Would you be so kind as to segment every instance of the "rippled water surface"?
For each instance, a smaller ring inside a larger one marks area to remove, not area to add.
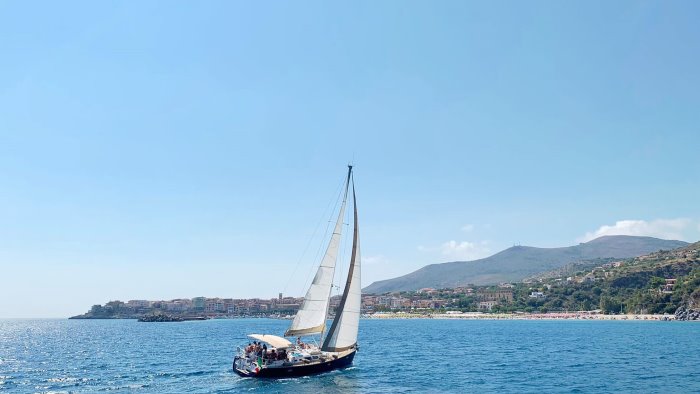
[[[479,321],[437,320],[362,320],[359,352],[352,367],[318,376],[277,380],[262,380],[237,377],[230,368],[235,346],[246,341],[245,333],[282,333],[289,322],[264,319],[241,319],[175,323],[141,323],[131,320],[0,320],[0,392],[34,393],[39,392],[87,393],[109,391],[145,393],[278,392],[379,392],[390,393],[413,392],[574,392],[589,393],[612,392],[700,392],[700,324],[676,322],[602,321]]]

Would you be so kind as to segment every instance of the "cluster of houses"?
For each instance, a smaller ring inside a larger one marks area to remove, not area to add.
[[[116,301],[111,301],[103,306],[96,305],[92,307],[93,314],[99,310],[112,311],[118,311],[122,314],[145,314],[157,311],[161,311],[176,314],[233,315],[278,314],[295,314],[304,299],[300,297],[285,297],[280,293],[277,298],[267,299],[242,299],[195,297],[191,299],[180,299],[152,301],[148,300],[130,300],[126,302]]]
[[[637,257],[636,260],[640,261],[659,260],[662,256],[664,260],[677,260],[694,261],[700,258],[700,248],[683,248],[670,251],[661,251],[643,256]]]
[[[362,307],[365,312],[371,312],[379,310],[406,310],[439,309],[444,307],[457,306],[462,295],[474,297],[480,310],[489,311],[495,306],[504,303],[513,302],[513,284],[504,283],[495,288],[481,288],[477,289],[466,287],[439,290],[432,288],[424,288],[412,293],[399,293],[380,295],[365,295],[362,299]]]
[[[616,261],[614,262],[608,263],[595,267],[589,272],[584,275],[580,276],[569,276],[564,280],[568,283],[586,283],[598,281],[611,276],[613,273],[612,268],[621,267],[625,263],[622,261]],[[554,280],[558,282],[562,281],[561,277]]]

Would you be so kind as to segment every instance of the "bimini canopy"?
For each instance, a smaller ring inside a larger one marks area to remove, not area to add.
[[[259,334],[251,334],[247,336],[263,342],[264,342],[276,348],[288,348],[292,347],[292,343],[286,339],[278,336],[273,335]]]

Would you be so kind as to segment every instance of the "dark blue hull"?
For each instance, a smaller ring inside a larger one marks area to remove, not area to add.
[[[356,350],[342,357],[332,360],[324,362],[305,365],[290,366],[286,367],[264,368],[255,374],[244,370],[240,370],[235,367],[235,359],[234,361],[233,370],[240,375],[246,377],[269,378],[277,378],[294,377],[312,375],[332,371],[332,370],[345,368],[351,365],[355,355]]]

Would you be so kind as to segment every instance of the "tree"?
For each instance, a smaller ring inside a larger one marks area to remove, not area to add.
[[[601,297],[599,308],[600,307],[604,314],[615,314],[621,311],[622,306],[619,301],[611,297],[607,296]]]
[[[650,280],[649,282],[650,288],[659,288],[665,285],[665,279],[657,276],[653,276]]]

